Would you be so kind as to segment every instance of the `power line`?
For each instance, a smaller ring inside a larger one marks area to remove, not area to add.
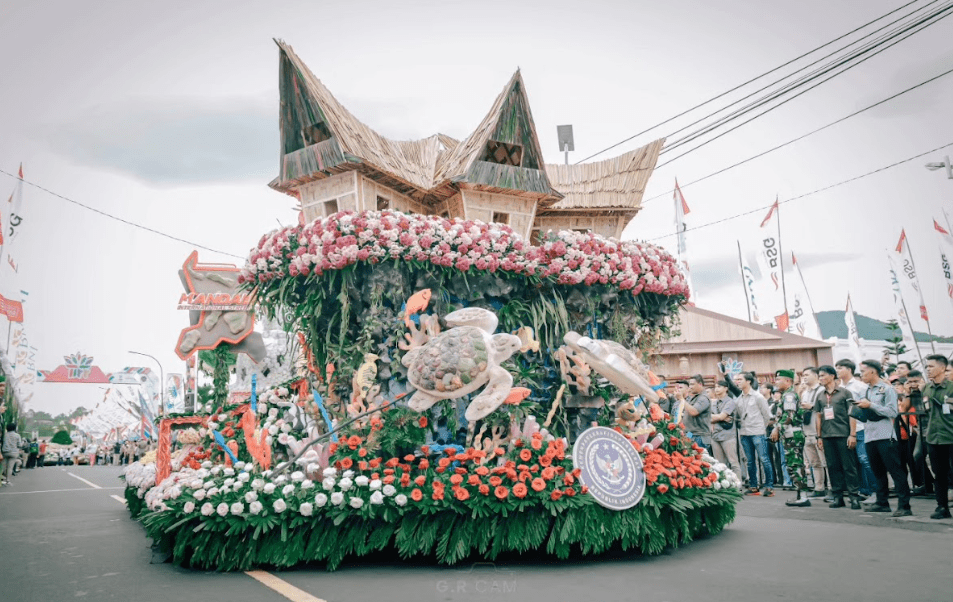
[[[126,219],[119,217],[69,198],[28,180],[22,179],[23,182],[37,189],[63,200],[106,217],[120,222],[172,240],[190,245],[197,248],[217,253],[245,261],[246,258],[226,252],[215,249],[177,237]],[[14,179],[21,180],[18,176],[4,170],[0,168],[0,173],[9,176]]]
[[[747,158],[697,179],[684,184],[680,184],[680,188],[683,189],[700,182],[778,150],[831,127],[857,115],[874,108],[947,75],[953,72],[953,68],[946,71],[897,93],[809,132]],[[674,192],[673,189],[642,201],[644,205],[659,198],[665,197]]]
[[[756,81],[763,78],[851,35],[919,1],[913,0],[834,39],[749,80],[717,95],[684,111],[612,145],[576,162],[578,164],[602,154],[672,121],[711,103]]]
[[[656,169],[662,167],[701,148],[714,141],[797,98],[824,83],[861,64],[928,27],[953,14],[953,4],[942,10],[947,14],[944,14],[931,22],[922,21],[904,31],[905,35],[853,64],[848,64],[853,59],[849,59],[811,77],[796,87],[803,85],[814,79],[823,75],[840,66],[847,65],[844,69],[818,82],[811,86],[731,128],[709,139],[695,147],[657,166]],[[779,97],[779,95],[772,98],[767,98],[736,112],[732,117],[695,134],[693,134],[678,141],[672,146],[667,147],[664,152],[669,151],[707,133],[744,114]],[[915,26],[920,28],[913,30]],[[930,19],[937,15],[932,15]]]
[[[845,64],[887,41],[932,18],[946,9],[942,7],[927,15],[916,17],[894,29],[854,49],[844,53],[849,48],[905,19],[939,1],[932,0],[929,4],[913,11],[857,39],[779,79],[756,90],[724,107],[713,112],[669,134],[665,138],[669,138],[711,117],[760,93],[829,58],[842,53],[842,55],[801,77],[784,85],[737,110],[667,145],[663,153],[670,151],[674,147],[682,145],[730,121],[738,115],[749,111],[753,108],[780,97],[787,92],[796,89],[817,76]],[[917,18],[921,21],[914,22]]]
[[[785,204],[800,199],[856,181],[917,159],[948,147],[953,146],[953,141],[916,155],[852,178],[811,191],[785,200],[778,201],[779,204]],[[773,204],[767,205],[743,212],[714,221],[684,229],[682,232],[696,230],[723,223],[769,209]],[[655,242],[673,236],[677,236],[680,232],[674,232],[647,240],[647,242]]]

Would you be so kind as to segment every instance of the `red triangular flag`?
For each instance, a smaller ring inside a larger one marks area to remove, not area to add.
[[[24,178],[22,163],[21,163],[19,167],[18,175],[21,180]]]
[[[905,240],[905,229],[902,229],[901,236],[897,245],[896,250],[897,253],[902,253],[903,251],[903,247]]]
[[[940,225],[935,218],[934,221],[934,226],[935,230],[942,234],[947,235],[949,235],[949,232],[940,226]],[[0,242],[2,242],[2,238],[0,238]],[[0,234],[1,237],[3,235],[1,234]]]
[[[771,219],[775,211],[779,209],[779,201],[776,199],[775,203],[771,207],[767,215],[761,223],[760,227],[765,227]]]
[[[797,262],[795,254],[792,251],[792,264],[795,265],[797,264]]]
[[[675,198],[681,205],[683,214],[686,215],[690,213],[689,207],[681,191],[676,178],[675,183]]]
[[[789,328],[789,315],[786,313],[774,317],[779,331],[787,332]]]

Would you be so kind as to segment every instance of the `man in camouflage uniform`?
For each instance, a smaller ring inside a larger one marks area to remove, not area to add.
[[[800,507],[811,506],[803,459],[805,440],[803,428],[805,417],[810,418],[810,411],[802,409],[799,398],[793,387],[794,381],[794,370],[778,370],[775,375],[776,379],[776,384],[781,393],[781,402],[778,408],[778,418],[771,436],[773,442],[782,440],[788,470],[797,490],[797,499],[784,502],[789,506]]]

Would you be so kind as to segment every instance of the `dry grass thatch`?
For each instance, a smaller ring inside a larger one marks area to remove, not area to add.
[[[650,176],[653,172],[665,140],[659,139],[643,147],[607,160],[576,165],[547,164],[545,168],[553,187],[565,196],[553,206],[552,210],[621,208],[638,209]]]

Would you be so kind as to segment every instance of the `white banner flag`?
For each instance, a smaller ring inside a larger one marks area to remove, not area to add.
[[[760,277],[755,283],[754,287],[761,302],[761,313],[763,320],[759,323],[767,323],[783,331],[787,331],[789,327],[789,318],[785,309],[783,277],[779,235],[779,204],[777,199],[762,222],[757,232],[758,239],[757,256],[757,262],[760,269]]]
[[[739,268],[743,281],[744,291],[747,299],[748,317],[749,321],[758,324],[763,324],[762,319],[759,311],[755,289],[756,278],[754,272],[742,253],[740,241],[738,241],[739,261]]]
[[[675,209],[675,222],[677,234],[678,254],[678,260],[684,275],[686,283],[689,289],[689,305],[695,305],[696,301],[696,292],[693,285],[689,263],[687,257],[686,233],[687,227],[685,216],[690,213],[690,209],[681,191],[676,178],[673,198]]]
[[[897,274],[906,300],[919,304],[919,316],[924,322],[929,323],[929,317],[910,249],[909,242],[903,229],[899,241],[894,251],[900,270]]]
[[[909,350],[916,353],[919,357],[919,349],[915,339],[913,329],[906,311],[901,288],[897,263],[893,253],[887,252],[888,267],[888,271],[895,308],[895,317],[900,327],[901,333],[903,337],[903,345]]]
[[[789,303],[791,326],[791,331],[802,336],[820,340],[822,337],[816,315],[813,309],[804,279],[795,255],[791,253],[792,263],[797,276],[793,278],[789,290]]]
[[[846,311],[845,312],[845,321],[848,331],[848,341],[851,353],[853,357],[855,364],[859,365],[862,360],[862,356],[858,329],[856,323],[854,312],[849,294],[848,294]]]
[[[23,169],[21,164],[18,172],[19,178],[12,193],[5,203],[0,206],[3,215],[2,224],[4,231],[0,237],[2,249],[0,256],[0,280],[6,284],[8,294],[16,291],[10,284],[19,269],[19,260],[16,241],[22,232],[23,226],[22,208],[23,196]]]
[[[953,303],[953,269],[951,269],[951,261],[953,261],[953,237],[947,229],[943,227],[934,218],[934,228],[938,235],[941,264],[941,268],[944,278],[946,286],[946,290],[951,303]]]
[[[11,323],[10,342],[10,348],[13,361],[14,373],[14,387],[21,409],[32,400],[36,378],[35,359],[36,349],[30,346],[23,323]]]

